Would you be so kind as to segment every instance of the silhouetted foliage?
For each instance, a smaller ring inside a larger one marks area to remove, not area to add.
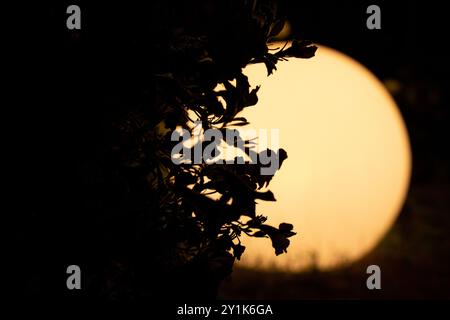
[[[81,221],[68,234],[84,237],[80,242],[73,240],[73,248],[83,248],[87,253],[84,262],[92,273],[86,289],[94,295],[120,299],[127,298],[177,296],[214,297],[219,283],[231,272],[234,261],[245,254],[245,243],[240,241],[243,234],[254,237],[270,237],[276,255],[286,252],[289,245],[289,238],[295,234],[291,224],[283,223],[276,227],[266,223],[267,217],[256,211],[256,201],[276,201],[273,193],[266,189],[273,177],[260,175],[261,164],[174,164],[171,160],[171,151],[174,144],[170,139],[171,132],[180,127],[192,131],[190,115],[194,114],[202,121],[203,129],[216,128],[223,132],[248,124],[247,119],[237,116],[243,109],[257,104],[258,87],[252,88],[242,69],[251,63],[265,63],[269,75],[275,70],[278,61],[291,57],[310,58],[317,48],[307,41],[294,41],[291,47],[269,52],[267,44],[282,28],[283,20],[275,2],[270,0],[247,1],[233,0],[210,1],[204,0],[179,3],[174,1],[154,1],[144,6],[129,9],[88,5],[84,6],[86,31],[81,32],[81,41],[72,36],[69,42],[83,54],[82,63],[89,66],[82,85],[73,81],[81,96],[77,101],[86,111],[76,128],[84,133],[77,162],[79,176],[72,181],[83,196],[75,200],[74,215]],[[287,157],[287,152],[275,149],[280,165]],[[253,152],[250,141],[245,141],[247,155]],[[217,201],[207,196],[210,192],[216,193]]]
[[[252,89],[242,70],[248,63],[265,63],[269,76],[276,68],[276,63],[288,57],[308,58],[313,56],[316,49],[309,41],[294,41],[288,49],[270,52],[267,45],[271,38],[280,32],[284,22],[277,15],[277,5],[272,1],[223,1],[206,3],[211,24],[206,28],[191,32],[187,28],[172,29],[172,34],[163,40],[169,42],[156,48],[159,58],[158,69],[155,73],[156,109],[160,117],[152,116],[152,123],[148,120],[144,112],[131,114],[117,126],[119,133],[125,143],[115,145],[114,150],[124,165],[123,170],[138,172],[136,176],[147,179],[142,187],[157,193],[158,215],[150,210],[146,213],[150,227],[143,233],[159,234],[162,240],[161,263],[169,263],[180,266],[198,259],[221,264],[216,276],[219,280],[230,273],[234,258],[240,259],[246,248],[240,241],[242,234],[258,237],[270,237],[277,256],[286,251],[289,244],[288,238],[295,234],[292,225],[283,223],[276,227],[265,224],[266,217],[258,214],[255,209],[256,200],[275,201],[272,191],[258,191],[268,185],[272,177],[260,175],[260,165],[251,164],[175,165],[170,161],[170,153],[173,145],[170,141],[170,132],[180,126],[191,131],[189,111],[193,112],[202,123],[203,129],[216,128],[230,131],[229,127],[248,124],[247,119],[236,116],[245,108],[257,104],[257,94],[259,87]],[[277,151],[281,163],[288,157],[283,149]],[[218,193],[219,200],[213,200],[207,196],[206,192]],[[241,221],[242,216],[248,217],[247,223]],[[167,251],[168,243],[172,243],[171,250]],[[219,85],[223,86],[221,90],[214,90]],[[254,152],[249,148],[245,148],[247,153]]]

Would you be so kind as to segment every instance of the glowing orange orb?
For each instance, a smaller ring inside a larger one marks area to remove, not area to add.
[[[307,60],[295,59],[279,63],[274,74],[268,78],[264,65],[253,65],[244,69],[252,85],[261,84],[258,104],[245,110],[242,115],[250,121],[250,128],[280,129],[280,146],[288,152],[288,158],[272,180],[270,187],[278,202],[260,202],[257,206],[257,213],[269,216],[268,224],[277,225],[281,222],[293,223],[298,234],[292,238],[288,253],[277,257],[273,253],[269,239],[244,238],[244,243],[247,247],[240,264],[248,267],[267,268],[275,266],[287,271],[299,271],[314,264],[321,269],[327,269],[358,259],[373,248],[393,224],[403,204],[409,183],[411,167],[411,155],[408,137],[403,120],[395,103],[381,82],[368,70],[350,57],[327,47],[319,47],[315,57]]]

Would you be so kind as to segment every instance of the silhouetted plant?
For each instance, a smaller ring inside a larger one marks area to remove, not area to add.
[[[295,234],[292,224],[282,223],[277,228],[266,223],[267,217],[256,212],[256,200],[275,201],[275,197],[270,190],[260,191],[269,185],[273,176],[260,175],[261,164],[185,164],[175,165],[171,160],[171,151],[174,144],[170,139],[171,132],[179,127],[192,131],[192,120],[188,116],[193,113],[201,122],[204,129],[215,128],[223,132],[248,124],[248,120],[237,115],[245,108],[257,104],[257,94],[259,87],[252,88],[242,70],[247,64],[264,63],[269,76],[275,70],[277,62],[290,57],[311,58],[317,49],[308,41],[294,41],[289,48],[269,51],[268,42],[281,31],[284,21],[277,13],[277,7],[275,1],[206,1],[192,7],[208,12],[195,18],[201,20],[191,25],[182,22],[177,13],[175,24],[168,29],[166,25],[157,26],[155,33],[165,35],[153,39],[152,51],[154,72],[153,89],[148,100],[152,105],[141,103],[114,123],[117,139],[112,142],[111,149],[118,168],[116,177],[128,192],[126,198],[133,199],[123,208],[138,208],[140,229],[137,236],[159,244],[151,252],[157,264],[172,270],[182,269],[200,262],[208,265],[207,270],[218,282],[231,272],[234,259],[240,259],[245,250],[245,243],[240,241],[243,234],[253,237],[270,237],[276,255],[286,252],[289,245],[289,238]],[[286,151],[282,149],[275,151],[281,164],[287,157]],[[245,141],[247,155],[253,152],[249,141]],[[217,201],[208,197],[207,192],[215,192]]]
[[[215,128],[225,133],[249,122],[238,114],[245,108],[257,105],[258,87],[252,87],[242,70],[247,64],[264,63],[269,76],[276,68],[277,62],[291,57],[310,58],[317,48],[307,41],[295,41],[287,48],[269,51],[268,43],[283,27],[282,15],[274,0],[198,0],[194,1],[152,0],[143,4],[102,6],[93,2],[82,4],[82,30],[68,30],[59,15],[67,9],[63,4],[52,6],[46,13],[43,29],[32,48],[42,47],[23,61],[31,61],[34,77],[29,96],[29,148],[42,156],[35,159],[44,170],[32,172],[37,187],[27,193],[29,214],[21,242],[28,252],[23,264],[27,266],[39,258],[47,264],[27,279],[39,290],[58,297],[53,288],[65,288],[59,277],[68,264],[78,263],[84,272],[82,296],[127,299],[158,297],[215,297],[219,283],[231,272],[234,261],[246,253],[242,235],[270,238],[276,255],[286,252],[294,227],[288,223],[271,226],[265,215],[256,210],[256,201],[275,201],[274,195],[267,188],[273,176],[260,175],[262,164],[174,164],[170,158],[174,142],[169,139],[172,131],[181,127],[191,132],[193,115],[201,121],[203,129]],[[287,153],[281,149],[267,151],[277,156],[280,164],[287,158]],[[255,152],[251,141],[244,141],[244,152],[248,155]],[[70,297],[74,292],[63,291]],[[215,192],[214,201],[209,195]]]

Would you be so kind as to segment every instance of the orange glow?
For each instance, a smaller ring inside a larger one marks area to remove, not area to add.
[[[298,234],[292,238],[287,254],[276,257],[268,239],[252,239],[245,237],[242,243],[248,247],[239,264],[250,267],[267,268],[275,266],[287,271],[299,271],[314,264],[321,269],[327,269],[358,259],[374,247],[393,224],[403,204],[409,183],[411,167],[411,155],[407,133],[401,116],[392,98],[382,84],[364,67],[346,55],[325,47],[319,47],[315,57],[309,60],[293,59],[278,64],[275,73],[268,78],[264,65],[253,65],[246,68],[245,72],[253,86],[261,84],[257,106],[247,108],[242,114],[250,121],[250,128],[280,129],[279,145],[287,151],[288,158],[272,180],[270,187],[278,202],[261,202],[257,207],[257,213],[268,215],[270,224],[277,225],[281,222],[293,223]]]

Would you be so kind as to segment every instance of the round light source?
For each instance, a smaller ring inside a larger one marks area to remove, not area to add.
[[[248,126],[255,129],[279,129],[280,136],[279,145],[287,151],[288,158],[272,180],[270,189],[274,192],[277,202],[260,202],[257,206],[257,213],[269,216],[268,224],[277,225],[281,222],[292,222],[298,234],[292,238],[287,254],[275,256],[269,239],[244,238],[243,243],[247,248],[239,264],[249,267],[268,268],[277,267],[287,271],[297,271],[313,266],[323,269],[328,269],[356,260],[373,248],[393,224],[403,204],[409,183],[411,167],[411,155],[408,137],[403,120],[393,100],[383,85],[371,72],[351,58],[335,50],[320,46],[315,57],[307,60],[295,59],[279,63],[274,74],[268,77],[264,65],[251,65],[244,70],[252,85],[261,84],[258,105],[247,108],[242,114],[252,123]]]

